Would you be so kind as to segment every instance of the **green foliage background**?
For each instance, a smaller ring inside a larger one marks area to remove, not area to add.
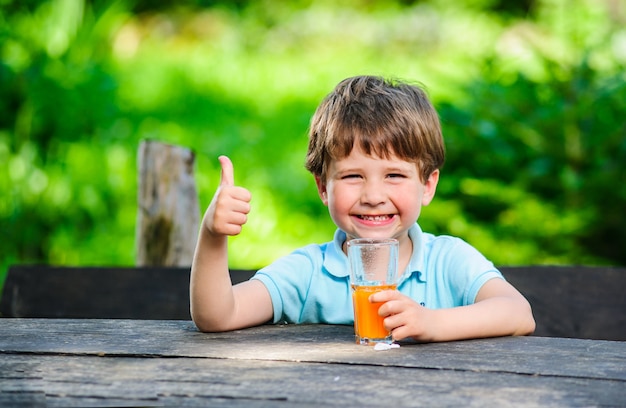
[[[511,2],[493,0],[353,1],[175,1],[71,0],[39,1],[0,0],[0,233],[0,283],[8,265],[15,263],[42,263],[64,265],[133,265],[136,209],[136,151],[141,140],[149,138],[191,147],[197,154],[196,178],[202,207],[208,205],[219,179],[218,154],[229,154],[235,165],[236,182],[252,190],[253,211],[243,233],[231,240],[231,267],[257,268],[303,244],[329,240],[334,228],[316,193],[312,177],[303,168],[308,121],[318,102],[343,78],[358,74],[382,74],[424,83],[440,113],[449,153],[435,201],[423,211],[420,223],[425,230],[464,237],[498,264],[626,264],[626,6],[614,0],[543,0]]]

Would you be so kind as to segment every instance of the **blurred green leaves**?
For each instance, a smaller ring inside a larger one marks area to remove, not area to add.
[[[341,78],[369,72],[424,82],[440,114],[449,153],[435,201],[424,211],[420,222],[425,230],[466,238],[498,264],[583,263],[626,264],[626,186],[626,76],[626,12],[609,1],[551,0],[528,2],[430,0],[413,2],[329,1],[271,2],[185,1],[175,2],[54,0],[41,2],[8,1],[0,9],[0,230],[7,239],[0,240],[0,275],[10,263],[37,262],[55,264],[131,265],[134,261],[134,227],[136,212],[136,150],[141,139],[150,138],[191,147],[197,152],[196,178],[202,206],[208,205],[219,178],[217,155],[228,154],[234,161],[236,182],[253,191],[253,209],[243,234],[231,240],[231,267],[259,267],[302,245],[329,240],[334,228],[317,195],[312,177],[303,168],[308,121],[318,102]]]
[[[622,72],[602,74],[590,66],[589,59],[585,57],[571,66],[544,59],[545,78],[534,81],[521,72],[503,82],[494,62],[487,64],[480,79],[475,80],[466,90],[473,98],[464,103],[442,105],[440,112],[446,126],[449,158],[447,172],[493,181],[479,189],[475,181],[469,184],[465,178],[451,180],[459,182],[450,188],[451,197],[463,202],[463,212],[474,216],[474,224],[483,222],[486,229],[495,222],[494,231],[506,226],[514,227],[503,229],[502,239],[530,240],[536,244],[536,252],[529,258],[561,263],[597,263],[604,258],[620,264],[626,263],[626,256],[620,248],[626,247],[625,227],[626,221],[622,215],[625,197],[626,164],[626,75]],[[507,202],[507,190],[517,196]],[[516,262],[530,262],[520,259]]]

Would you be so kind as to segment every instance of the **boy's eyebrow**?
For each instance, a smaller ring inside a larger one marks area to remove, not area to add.
[[[386,168],[388,171],[392,171],[396,170],[401,171],[411,171],[415,169],[415,167],[412,163],[409,165],[404,166],[396,165],[391,165]]]
[[[359,172],[363,170],[363,168],[359,167],[351,167],[349,168],[335,168],[334,171],[331,171],[330,174],[339,174],[352,173]]]
[[[384,168],[384,172],[400,173],[417,172],[417,166],[403,166],[391,165]],[[360,172],[364,170],[364,168],[355,166],[347,167],[343,168],[336,166],[332,174],[342,174],[347,173]]]

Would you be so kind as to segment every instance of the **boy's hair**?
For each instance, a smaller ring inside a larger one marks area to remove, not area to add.
[[[443,165],[445,156],[444,144],[439,119],[425,92],[419,87],[405,82],[374,76],[358,76],[342,80],[335,88],[321,103],[312,117],[309,132],[309,142],[306,160],[306,167],[313,175],[318,176],[325,182],[330,161],[343,159],[350,154],[354,146],[358,144],[365,154],[388,158],[395,154],[400,159],[417,163],[421,179],[425,182],[432,173]]]

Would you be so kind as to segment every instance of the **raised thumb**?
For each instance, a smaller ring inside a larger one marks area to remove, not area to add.
[[[232,162],[227,156],[221,156],[218,158],[221,165],[221,173],[220,186],[234,186],[234,170]]]

